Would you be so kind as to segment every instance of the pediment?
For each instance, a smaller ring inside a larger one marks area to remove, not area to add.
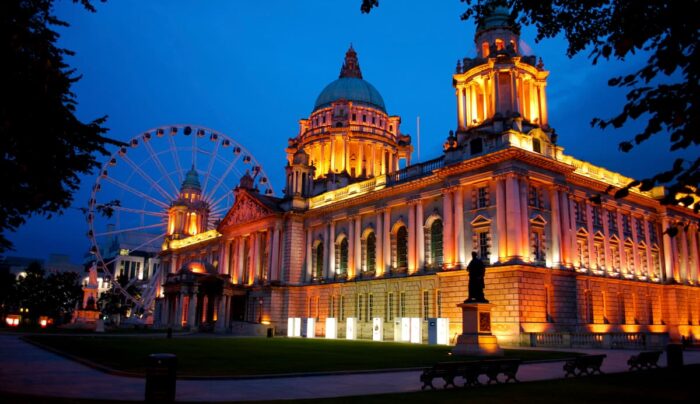
[[[470,223],[473,226],[481,226],[490,225],[492,221],[488,218],[482,215],[479,215],[473,219]]]
[[[244,192],[241,192],[236,195],[237,197],[231,209],[230,209],[219,227],[220,229],[256,221],[257,220],[274,215],[276,212],[266,206],[255,198]]]

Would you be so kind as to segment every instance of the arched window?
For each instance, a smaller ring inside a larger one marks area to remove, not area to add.
[[[405,225],[401,225],[397,230],[395,236],[395,241],[396,245],[395,250],[395,268],[399,269],[403,269],[407,268],[408,254],[407,230]]]
[[[429,227],[426,249],[428,253],[427,262],[430,267],[441,267],[443,263],[443,221],[439,218],[435,218],[432,222]]]
[[[533,145],[533,151],[537,153],[542,153],[541,142],[539,139],[534,138],[532,141]]]
[[[490,48],[489,43],[485,41],[485,42],[482,43],[482,56],[483,58],[487,58],[489,56],[490,52]]]
[[[501,39],[496,39],[495,42],[496,46],[496,50],[500,51],[505,49],[505,45],[503,40]]]
[[[342,239],[336,243],[335,255],[336,253],[336,270],[338,275],[346,275],[348,267],[348,238],[342,235]]]
[[[370,231],[367,235],[363,241],[363,246],[362,255],[363,261],[362,270],[371,272],[375,271],[376,265],[376,237],[374,231]]]
[[[319,279],[323,277],[324,261],[323,250],[323,242],[319,241],[314,249],[313,266],[313,275],[315,279]]]

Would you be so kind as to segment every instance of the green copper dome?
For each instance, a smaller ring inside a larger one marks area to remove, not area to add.
[[[191,189],[201,190],[201,187],[198,174],[193,166],[186,174],[185,179],[182,184],[182,189],[186,188]]]
[[[345,60],[341,70],[340,77],[326,86],[319,95],[314,106],[314,111],[329,106],[334,102],[342,99],[353,102],[375,107],[386,113],[385,105],[382,97],[375,87],[371,84],[363,79],[360,69],[356,53],[351,46],[346,53]]]
[[[510,14],[510,10],[506,7],[500,6],[496,6],[490,13],[486,15],[478,22],[477,27],[477,32],[494,28],[513,28],[517,26],[511,18]]]

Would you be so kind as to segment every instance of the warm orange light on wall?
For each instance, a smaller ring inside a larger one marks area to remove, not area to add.
[[[191,272],[198,273],[205,273],[206,271],[202,263],[194,262],[189,265],[189,270],[190,268]]]
[[[197,218],[197,214],[193,211],[190,215],[189,234],[191,235],[195,235],[198,233]]]
[[[606,333],[610,331],[611,327],[611,325],[607,324],[592,324],[588,325],[588,327],[591,332],[598,333]]]

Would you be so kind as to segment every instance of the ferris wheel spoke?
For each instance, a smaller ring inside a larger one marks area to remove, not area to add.
[[[147,200],[152,203],[163,208],[164,209],[168,209],[169,207],[167,204],[154,198],[153,197],[142,192],[122,182],[111,177],[107,176],[104,179],[121,188],[135,195]]]
[[[134,227],[115,230],[99,233],[95,233],[95,237],[102,237],[106,236],[119,234],[131,232],[137,232],[143,230],[161,227],[163,227],[165,223],[156,223],[154,224]]]
[[[203,186],[202,188],[204,193],[206,194],[206,191],[210,176],[214,166],[214,164],[217,160],[218,153],[220,146],[221,142],[217,141],[213,152],[209,160],[209,162],[205,176]]]
[[[171,153],[173,157],[173,159],[176,165],[178,177],[179,182],[182,183],[184,178],[183,177],[183,172],[179,156],[177,150],[177,146],[176,146],[172,136],[171,134],[168,138],[168,139],[170,146]]]
[[[162,239],[168,234],[165,232],[160,234],[159,234],[137,246],[131,248],[131,250],[136,251],[160,239]],[[103,268],[109,271],[108,266],[114,263],[120,256],[118,255],[103,264]]]
[[[223,183],[226,178],[233,169],[240,158],[240,153],[233,162],[229,164],[224,173],[219,179],[216,184],[212,191],[207,194],[206,195],[206,200],[210,200],[215,196],[216,192]],[[215,202],[212,206],[216,206]]]
[[[151,142],[144,142],[146,148],[161,174],[169,182],[173,189],[176,196],[179,192],[179,189],[171,177],[167,172],[160,159],[150,143]]]
[[[159,193],[168,201],[174,200],[176,197],[167,193],[156,181],[127,156],[125,155],[121,157],[139,174]]]
[[[168,217],[167,213],[163,212],[159,212],[151,211],[140,209],[131,208],[119,206],[113,206],[112,209],[119,211],[127,212],[132,213],[143,215],[162,217]]]

